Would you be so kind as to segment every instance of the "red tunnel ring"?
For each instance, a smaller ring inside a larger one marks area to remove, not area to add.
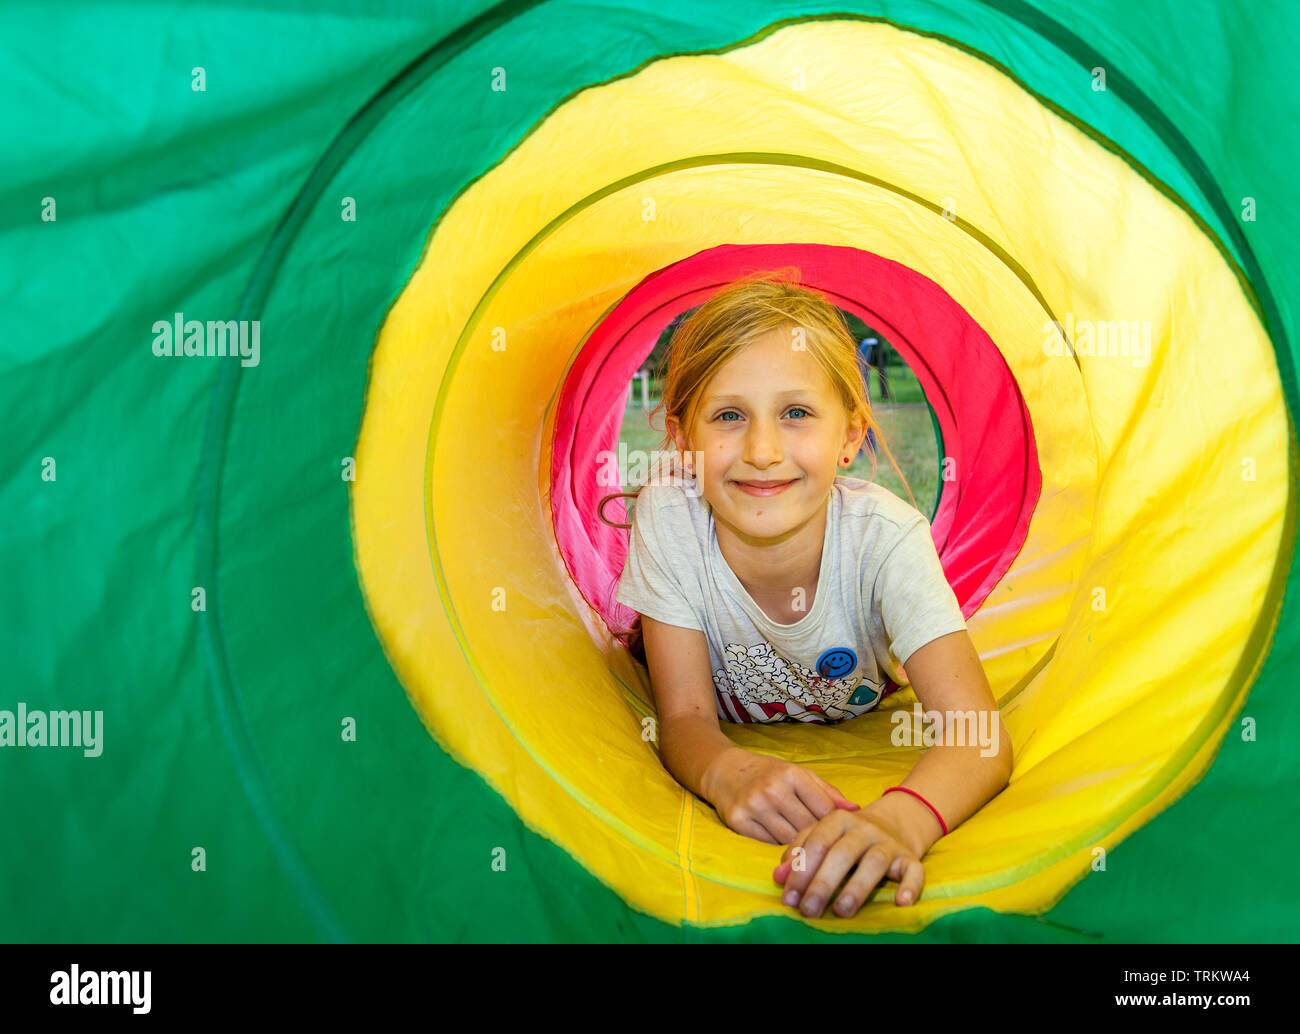
[[[630,380],[652,350],[663,328],[678,314],[703,302],[720,287],[747,274],[792,266],[799,268],[802,282],[882,332],[914,371],[939,423],[947,456],[955,460],[956,477],[944,483],[931,529],[944,570],[966,617],[974,613],[1012,564],[1023,545],[1042,485],[1029,412],[1003,355],[982,328],[937,284],[904,265],[859,249],[815,244],[724,245],[694,254],[643,279],[595,329],[567,374],[558,402],[552,451],[551,504],[557,539],[565,564],[582,594],[613,630],[626,630],[637,615],[612,599],[628,550],[629,533],[601,522],[595,513],[601,497],[619,489],[597,483],[600,452],[615,452]],[[607,504],[609,520],[628,522],[621,500]]]

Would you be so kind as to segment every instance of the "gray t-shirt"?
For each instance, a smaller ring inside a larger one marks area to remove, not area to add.
[[[838,476],[830,493],[819,579],[810,610],[793,624],[777,624],[756,604],[727,563],[718,546],[712,509],[703,496],[675,481],[646,485],[636,499],[629,554],[616,591],[616,601],[661,622],[704,632],[708,645],[718,716],[732,722],[802,721],[821,724],[849,718],[872,710],[905,676],[899,669],[915,650],[935,639],[967,627],[956,598],[944,574],[924,515],[886,489],[861,479]]]

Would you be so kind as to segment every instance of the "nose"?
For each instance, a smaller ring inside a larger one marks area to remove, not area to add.
[[[762,470],[783,461],[783,446],[779,426],[765,418],[755,418],[751,421],[745,440],[744,461],[753,469]]]

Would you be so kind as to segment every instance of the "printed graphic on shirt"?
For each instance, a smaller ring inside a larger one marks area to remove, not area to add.
[[[846,648],[825,651],[818,660],[819,669],[833,674],[822,674],[788,662],[777,653],[769,642],[750,647],[728,643],[724,653],[724,667],[713,671],[715,688],[722,702],[729,703],[736,713],[726,715],[731,721],[744,720],[743,715],[760,722],[794,719],[814,723],[834,722],[858,714],[874,705],[882,696],[881,687],[864,680],[859,684],[854,672],[857,666],[856,654]],[[843,667],[849,656],[852,660],[852,667]]]

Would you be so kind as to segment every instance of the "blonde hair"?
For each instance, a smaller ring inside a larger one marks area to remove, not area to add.
[[[915,507],[917,503],[873,415],[866,393],[864,372],[856,344],[841,313],[822,293],[801,284],[798,268],[788,268],[750,275],[735,281],[713,294],[675,329],[660,370],[662,399],[649,416],[664,410],[665,420],[663,452],[673,452],[677,447],[667,427],[668,417],[676,422],[690,451],[690,436],[706,386],[721,367],[758,338],[787,325],[803,332],[803,347],[824,370],[842,402],[850,426],[859,419],[874,433]],[[640,658],[640,617],[631,629],[635,644],[628,647]],[[609,499],[639,493],[640,489],[608,495],[601,501],[598,514]],[[872,479],[876,474],[876,456],[872,449]]]

